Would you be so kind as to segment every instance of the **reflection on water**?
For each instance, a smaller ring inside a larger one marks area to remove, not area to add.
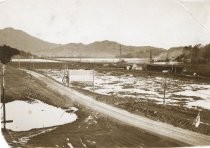
[[[77,62],[92,63],[116,63],[120,61],[121,60],[123,60],[128,63],[149,63],[149,58],[120,58],[122,59],[116,58],[54,58],[55,60],[64,61],[72,61]]]
[[[16,100],[16,101],[11,102],[6,104],[6,116],[7,120],[13,120],[13,122],[6,125],[6,128],[15,131],[26,131],[31,129],[38,128],[48,127],[60,125],[73,122],[77,119],[77,115],[73,112],[66,112],[65,110],[49,105],[38,100],[36,100],[32,102],[28,102]],[[71,109],[75,111],[75,108]]]

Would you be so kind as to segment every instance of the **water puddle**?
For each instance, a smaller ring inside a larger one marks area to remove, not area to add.
[[[77,119],[77,115],[75,113],[75,108],[73,107],[71,112],[49,105],[38,100],[34,100],[33,102],[28,102],[17,100],[16,101],[10,102],[6,104],[6,119],[9,120],[13,120],[13,122],[6,125],[6,128],[11,130],[14,131],[27,131],[35,128],[39,128],[50,127],[64,124],[73,122]],[[71,111],[71,108],[67,109]]]

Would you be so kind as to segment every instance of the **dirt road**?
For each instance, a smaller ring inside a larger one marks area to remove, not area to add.
[[[28,73],[40,80],[46,84],[48,88],[59,93],[68,97],[74,101],[75,101],[84,105],[101,113],[118,120],[126,124],[143,129],[144,130],[152,133],[155,134],[168,137],[185,143],[190,145],[194,145],[198,146],[203,145],[210,145],[210,136],[205,135],[201,134],[191,131],[183,129],[164,123],[156,121],[137,115],[135,115],[126,111],[101,102],[99,102],[90,97],[64,86],[49,78],[41,74],[32,71],[24,70]]]

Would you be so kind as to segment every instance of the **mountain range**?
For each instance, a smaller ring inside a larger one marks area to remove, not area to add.
[[[62,44],[58,44],[47,42],[32,36],[23,31],[14,29],[12,28],[6,28],[4,29],[0,29],[0,45],[4,45],[4,44],[23,51],[32,53],[33,54],[38,56],[59,57],[93,57],[97,58],[101,57],[108,58],[119,57],[121,54],[121,57],[134,58],[147,58],[150,56],[150,52],[151,50],[153,56],[157,56],[161,53],[165,52],[166,50],[162,48],[158,48],[149,46],[128,46],[117,43],[117,42],[105,40],[106,41],[98,41],[88,44],[76,43]]]
[[[14,48],[28,52],[34,53],[38,50],[40,50],[51,49],[59,46],[58,44],[50,43],[37,38],[30,35],[20,30],[18,30],[11,28],[7,28],[3,29],[0,29],[0,45],[4,45],[2,44],[8,45]]]

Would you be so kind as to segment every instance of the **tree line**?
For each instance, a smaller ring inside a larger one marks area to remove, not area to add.
[[[188,62],[192,63],[190,64],[194,64],[209,63],[210,61],[210,44],[205,45],[205,46],[200,45],[202,44],[198,44],[193,46],[192,45],[188,46],[185,46],[183,49],[183,54],[177,58],[177,60],[181,60],[185,62],[187,62],[187,60],[189,60]]]
[[[38,57],[31,54],[32,53],[27,52],[14,48],[11,47],[6,45],[2,45],[4,46],[0,46],[0,62],[4,64],[9,63],[7,62],[11,62],[10,61],[13,56],[16,58],[25,58]]]
[[[12,57],[12,56],[20,54],[20,51],[18,49],[10,47],[11,46],[4,45],[2,46],[0,46],[0,61],[2,64],[6,64],[10,62]]]

